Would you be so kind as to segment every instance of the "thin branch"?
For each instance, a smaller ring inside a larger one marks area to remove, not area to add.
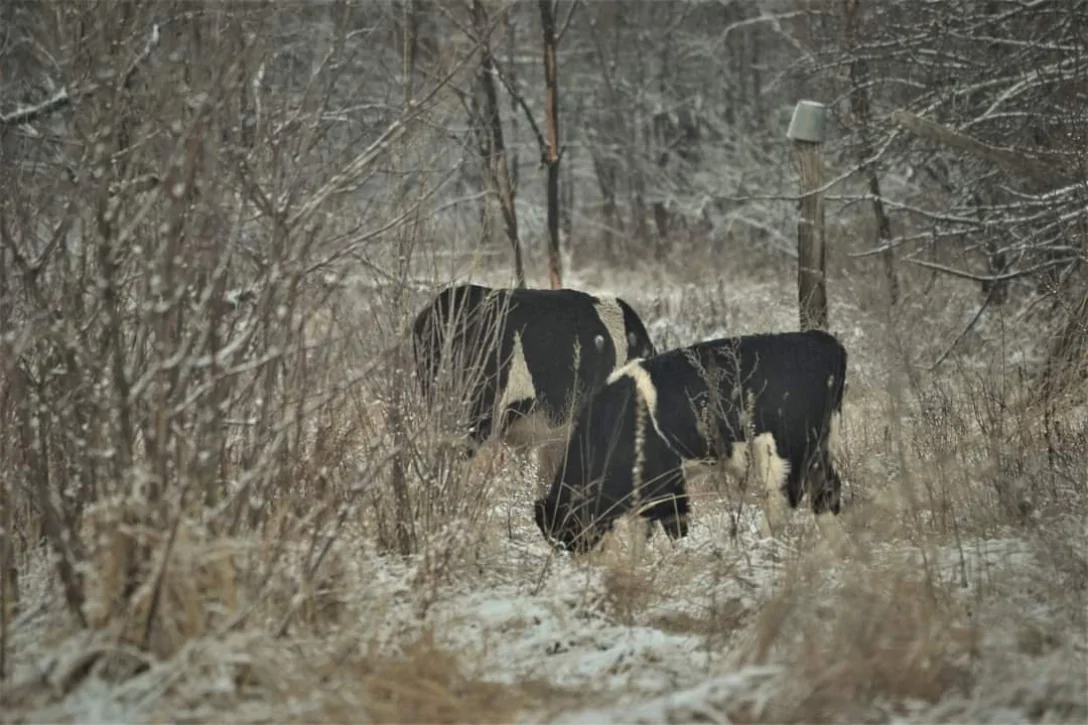
[[[548,145],[527,104],[523,97],[513,88],[508,79],[496,63],[493,67],[496,74],[511,97],[517,102],[524,112],[527,119],[537,139],[542,155],[546,152]]]
[[[572,0],[572,1],[565,18],[556,37],[556,44],[558,45],[562,39],[570,24],[575,10],[580,4],[580,0]],[[555,5],[558,6],[558,0]]]
[[[358,155],[311,196],[290,218],[287,222],[289,228],[296,226],[310,217],[328,198],[342,189],[367,168],[407,131],[407,123],[421,113],[426,104],[449,82],[474,55],[481,45],[479,41],[422,99],[410,103],[403,118],[394,122],[383,132],[379,138]]]
[[[959,343],[977,323],[993,299],[998,286],[993,284],[989,289],[983,302],[971,319],[949,345],[927,369],[927,372],[932,372],[943,363]]]
[[[153,24],[149,38],[144,48],[141,52],[133,61],[123,76],[122,87],[128,88],[137,70],[150,56],[152,51],[158,44],[160,40],[160,28],[159,24]]]
[[[30,106],[18,108],[7,114],[0,114],[0,124],[7,125],[20,125],[30,123],[71,103],[73,99],[66,88],[61,88],[50,98],[38,104]],[[92,86],[84,89],[76,97],[86,94],[96,87]]]
[[[52,96],[38,104],[18,108],[6,114],[0,114],[0,125],[21,125],[31,123],[73,103],[77,99],[94,92],[101,87],[97,84],[89,84],[72,91],[65,87],[60,88]],[[128,86],[139,67],[145,62],[160,39],[160,24],[154,24],[151,30],[149,38],[143,50],[133,61],[122,77],[122,86]]]
[[[997,148],[983,143],[972,137],[941,125],[906,110],[897,110],[891,114],[891,119],[903,128],[924,139],[964,151],[1002,167],[1009,171],[1026,176],[1049,187],[1057,181],[1064,184],[1074,183],[1074,179],[1067,175],[1063,170],[1011,150]]]
[[[994,275],[981,275],[935,263],[917,259],[908,258],[904,261],[952,276],[978,282],[1000,282],[1031,275],[1049,268],[1068,264],[1071,260],[1067,259],[1051,260],[1026,269]]]

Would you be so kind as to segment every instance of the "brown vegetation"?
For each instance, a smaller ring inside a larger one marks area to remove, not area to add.
[[[710,336],[796,327],[793,175],[782,133],[800,88],[850,109],[848,132],[826,148],[829,325],[851,353],[844,433],[847,507],[834,540],[799,513],[777,541],[760,538],[748,493],[711,475],[698,484],[691,537],[674,545],[623,524],[600,551],[576,563],[549,550],[531,519],[537,460],[493,446],[463,463],[454,431],[461,388],[445,381],[433,410],[422,405],[405,332],[432,290],[455,279],[509,285],[523,243],[526,284],[547,287],[545,181],[517,171],[517,149],[539,148],[539,133],[509,123],[541,112],[546,88],[537,45],[525,59],[502,35],[539,21],[540,4],[411,2],[403,8],[371,3],[12,3],[0,11],[0,592],[0,707],[9,721],[139,720],[509,722],[602,707],[617,719],[777,722],[1014,719],[1080,722],[1088,717],[1088,548],[1088,422],[1084,392],[1085,209],[1083,104],[1083,9],[1015,3],[850,3],[848,19],[810,3],[600,3],[553,6],[563,137],[549,142],[559,199],[576,199],[563,283],[625,296],[645,318],[660,350]],[[1022,161],[1019,166],[896,132],[888,116],[901,108]],[[508,240],[483,243],[493,202],[506,214]],[[1016,168],[1062,167],[1051,183]],[[503,115],[502,89],[522,103]]]

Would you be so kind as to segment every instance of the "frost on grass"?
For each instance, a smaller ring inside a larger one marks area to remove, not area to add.
[[[511,685],[524,680],[546,680],[559,688],[584,688],[606,692],[661,692],[689,680],[705,667],[707,658],[699,638],[666,633],[650,627],[615,625],[599,612],[588,610],[566,597],[525,596],[504,587],[443,603],[443,614],[434,618],[437,631],[443,632],[440,641],[444,646],[471,656],[477,676]]]
[[[540,488],[532,456],[475,461],[491,477],[478,519],[447,518],[429,528],[414,555],[402,558],[376,545],[375,522],[361,504],[336,539],[318,576],[302,586],[309,541],[294,531],[272,570],[260,569],[261,556],[285,538],[274,530],[232,543],[239,573],[236,608],[168,655],[132,654],[128,677],[119,681],[104,670],[82,671],[89,653],[117,646],[108,633],[74,633],[43,556],[23,567],[24,606],[11,625],[12,674],[4,706],[21,721],[283,720],[582,723],[849,721],[898,722],[1083,722],[1088,716],[1087,551],[1075,482],[1055,484],[1069,510],[1042,513],[1030,527],[1007,525],[994,512],[995,475],[977,421],[963,424],[918,405],[890,418],[887,389],[892,369],[871,321],[848,299],[838,299],[833,315],[852,356],[845,420],[847,500],[841,544],[825,542],[804,505],[778,540],[761,537],[755,498],[712,478],[693,484],[694,514],[689,537],[670,543],[659,529],[647,543],[627,521],[582,561],[551,551],[532,521],[531,505]],[[766,281],[673,284],[630,275],[585,273],[568,279],[570,286],[624,296],[642,311],[659,346],[714,336],[794,327],[793,287]],[[197,573],[224,550],[192,537],[178,562]],[[240,626],[221,629],[240,610],[249,612]]]

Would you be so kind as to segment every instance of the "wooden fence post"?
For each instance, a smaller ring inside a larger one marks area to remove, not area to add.
[[[822,147],[826,132],[826,107],[820,103],[802,100],[796,106],[787,134],[793,143],[795,161],[799,172],[801,197],[799,201],[798,238],[798,289],[800,330],[827,329],[828,323],[825,259],[822,177],[823,158]]]

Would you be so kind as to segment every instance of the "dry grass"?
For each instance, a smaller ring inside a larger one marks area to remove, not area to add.
[[[977,285],[902,264],[902,300],[893,314],[884,308],[879,259],[850,257],[873,237],[854,206],[828,207],[830,318],[849,352],[843,462],[847,506],[832,538],[802,509],[775,541],[761,536],[756,494],[713,473],[694,484],[691,535],[676,543],[624,520],[592,554],[575,561],[548,548],[533,522],[530,504],[540,492],[538,462],[493,444],[467,463],[458,456],[461,386],[443,383],[437,409],[424,409],[405,332],[433,289],[456,280],[509,286],[508,246],[481,245],[469,210],[446,202],[464,193],[463,99],[436,79],[470,89],[479,71],[463,38],[440,53],[421,52],[410,103],[401,103],[400,69],[400,12],[356,2],[300,9],[249,3],[181,16],[170,3],[129,0],[120,13],[93,6],[14,5],[2,57],[20,68],[4,91],[3,113],[54,98],[5,130],[0,198],[0,564],[0,676],[3,722],[832,722],[1088,721],[1088,421],[1081,378],[1041,405],[1037,374],[1048,348],[1045,304],[995,305],[964,335],[964,320],[981,302]],[[622,296],[641,312],[660,350],[708,337],[796,328],[796,261],[749,245],[745,236],[668,240],[669,258],[656,263],[632,247],[624,262],[602,263],[577,225],[567,286]],[[545,269],[528,245],[529,286],[546,286]],[[525,214],[521,236],[535,238],[533,214]],[[758,196],[781,191],[745,183]]]
[[[465,722],[498,723],[509,722],[527,703],[527,697],[515,689],[495,683],[466,678],[456,654],[435,647],[432,634],[425,632],[420,639],[406,647],[403,655],[391,658],[378,657],[362,662],[364,670],[359,673],[368,715],[376,723],[420,722],[437,723],[461,723]],[[349,710],[332,719],[342,721],[354,719]]]
[[[533,461],[492,446],[466,465],[443,453],[439,423],[412,407],[407,482],[415,530],[411,555],[396,555],[383,378],[370,378],[343,397],[311,430],[291,471],[295,490],[271,501],[259,528],[237,536],[188,516],[149,528],[134,495],[88,510],[83,524],[90,542],[88,620],[104,636],[93,644],[74,635],[45,567],[32,552],[19,572],[25,599],[12,628],[11,652],[16,674],[2,696],[16,721],[67,721],[93,700],[103,719],[228,719],[235,721],[511,722],[552,720],[693,721],[728,717],[735,722],[941,721],[1001,717],[1071,722],[1088,715],[1088,700],[1074,673],[1088,662],[1084,606],[1088,599],[1088,552],[1084,548],[1085,423],[1073,405],[1064,410],[1063,437],[1051,464],[1040,419],[1003,374],[983,366],[939,376],[908,375],[878,323],[853,304],[845,283],[832,311],[852,356],[844,435],[848,509],[840,518],[842,538],[836,547],[824,540],[806,511],[796,512],[780,541],[759,538],[757,511],[734,484],[712,474],[696,483],[692,536],[674,545],[659,530],[646,542],[639,527],[622,521],[600,550],[577,562],[555,554],[542,541],[528,511],[537,484]],[[655,329],[684,338],[791,326],[793,289],[769,279],[741,280],[733,287],[639,283],[637,274],[616,274],[612,287],[645,311]],[[928,305],[904,313],[896,348],[954,332],[954,319],[937,325]],[[152,581],[162,572],[153,621],[149,585],[122,596],[126,580]],[[124,573],[131,561],[147,568],[138,578]]]

